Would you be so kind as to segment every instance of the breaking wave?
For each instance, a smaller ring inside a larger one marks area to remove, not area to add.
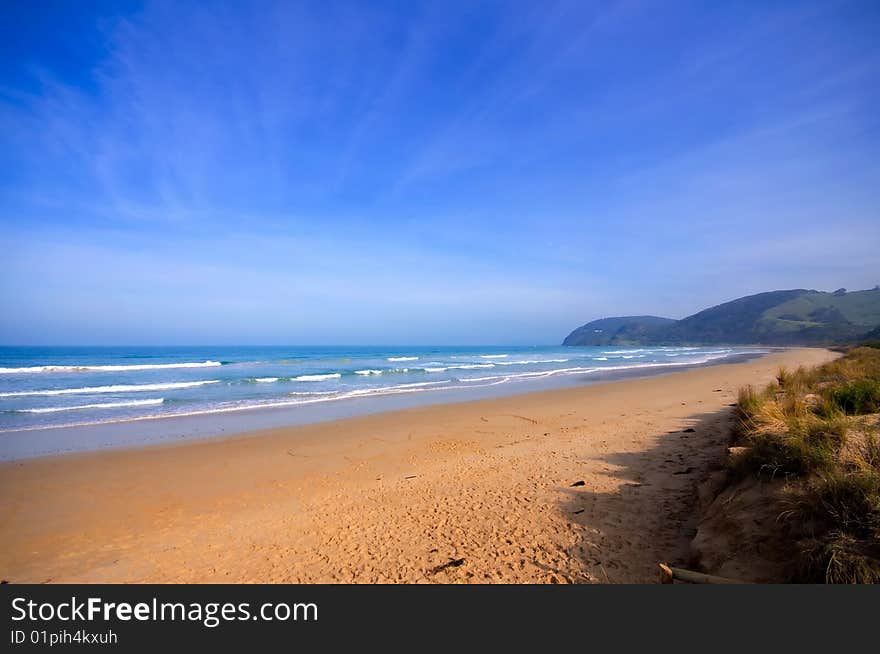
[[[119,372],[168,369],[213,367],[223,365],[221,361],[209,361],[200,362],[189,362],[162,364],[109,365],[95,365],[65,366],[50,365],[19,368],[0,368],[0,374],[23,374],[65,372]]]
[[[293,377],[292,381],[302,382],[321,381],[331,379],[340,378],[342,375],[339,373],[329,373],[326,374],[302,375],[297,377]]]
[[[219,383],[219,380],[206,380],[204,381],[165,383],[132,385],[115,385],[62,389],[8,392],[0,393],[0,397],[48,396],[54,396],[72,394],[96,394],[109,393],[138,392],[181,389]]]
[[[21,413],[34,413],[38,414],[45,413],[51,413],[74,410],[97,409],[106,409],[139,406],[159,405],[165,401],[162,397],[155,399],[135,400],[127,402],[120,402],[89,404],[84,405],[66,406],[14,410],[14,412]]]

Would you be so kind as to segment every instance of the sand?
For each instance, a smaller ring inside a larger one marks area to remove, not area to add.
[[[186,444],[42,458],[1,464],[0,577],[11,582],[337,582],[486,583],[655,582],[657,562],[684,563],[695,527],[695,486],[724,455],[733,401],[740,385],[768,383],[780,365],[819,364],[837,355],[821,349],[791,349],[750,361],[689,370],[668,375],[465,403],[428,407]]]

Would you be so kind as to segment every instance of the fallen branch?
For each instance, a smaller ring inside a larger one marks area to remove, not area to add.
[[[697,584],[746,584],[750,582],[711,575],[707,574],[669,566],[660,562],[660,582],[664,584],[672,584],[675,580]]]

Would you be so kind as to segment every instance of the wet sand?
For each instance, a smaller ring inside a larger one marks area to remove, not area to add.
[[[816,365],[837,355],[822,349],[792,349],[745,362],[719,365],[649,378],[398,411],[311,425],[269,430],[241,437],[43,458],[1,464],[0,577],[11,582],[550,582],[654,582],[657,561],[684,562],[692,534],[694,487],[725,451],[731,404],[740,385],[767,383],[779,366]]]

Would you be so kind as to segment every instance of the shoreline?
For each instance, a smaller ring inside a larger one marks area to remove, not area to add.
[[[653,581],[658,560],[678,561],[687,554],[688,507],[697,481],[724,447],[730,405],[740,385],[766,383],[780,366],[814,365],[838,356],[827,350],[797,347],[743,362],[698,367],[667,374],[451,404],[439,404],[312,424],[164,445],[59,455],[0,463],[0,486],[8,509],[0,521],[0,576],[11,582],[528,582]],[[463,564],[442,569],[443,564],[460,559]]]
[[[587,374],[552,377],[520,382],[515,390],[505,385],[490,385],[466,389],[438,388],[418,393],[391,394],[291,406],[257,406],[121,419],[112,421],[4,430],[0,431],[0,463],[38,458],[111,450],[123,450],[248,436],[271,430],[304,426],[379,414],[433,406],[460,404],[491,399],[514,397],[607,383],[676,374],[690,370],[747,361],[788,349],[768,347],[762,352],[742,352],[708,362],[689,364],[670,364],[603,371]]]

